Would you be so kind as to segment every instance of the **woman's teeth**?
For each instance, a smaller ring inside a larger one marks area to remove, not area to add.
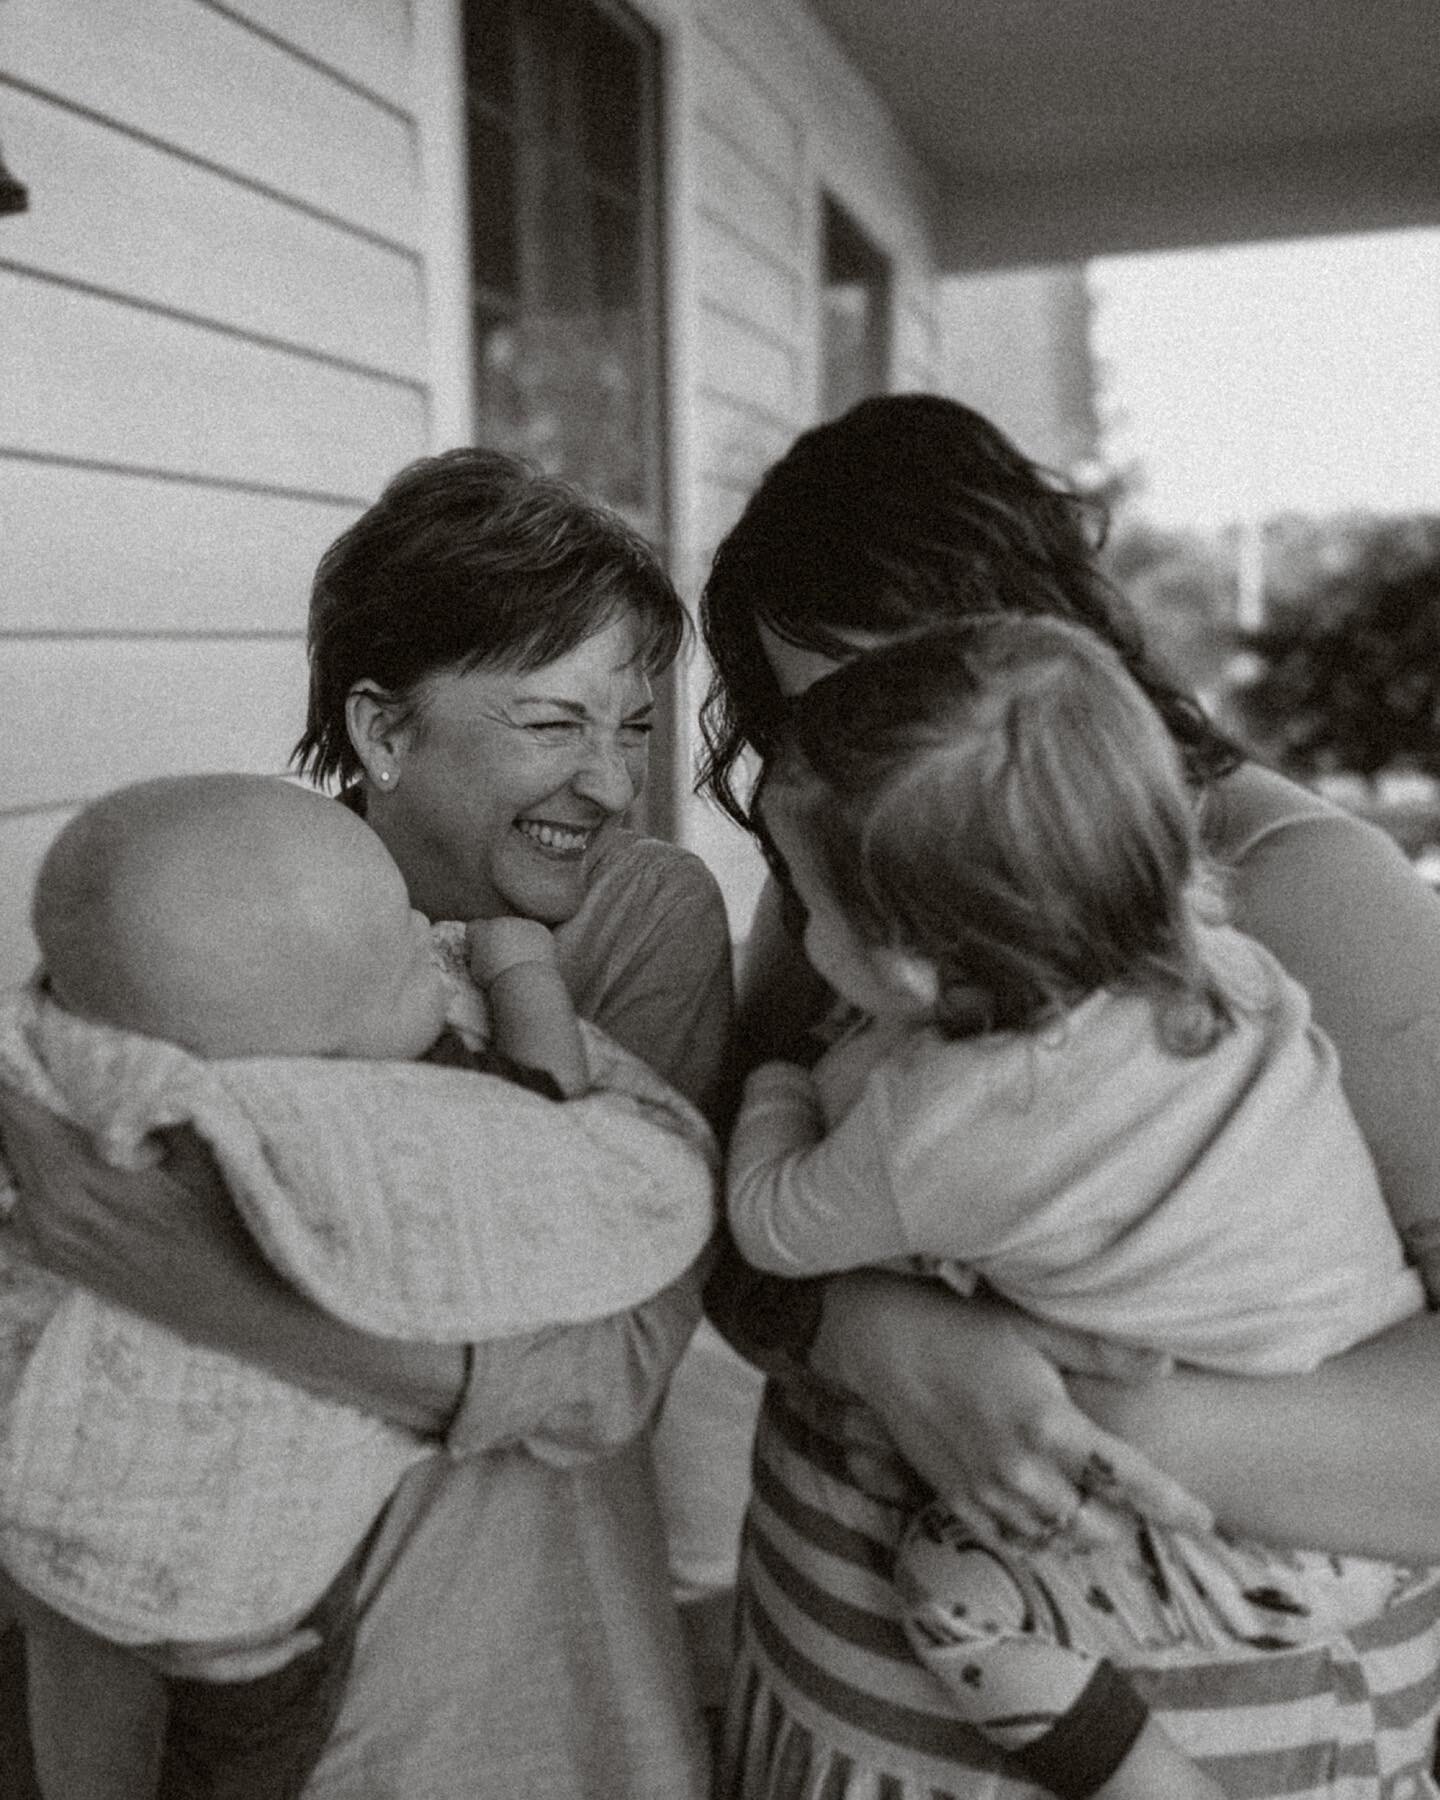
[[[525,835],[545,848],[563,851],[575,852],[585,850],[592,833],[588,830],[569,829],[551,824],[532,821],[518,821],[517,828]]]

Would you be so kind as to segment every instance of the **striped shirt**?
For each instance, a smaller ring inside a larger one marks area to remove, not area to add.
[[[952,1713],[944,1693],[914,1658],[900,1622],[892,1565],[903,1524],[926,1496],[864,1412],[811,1383],[771,1381],[755,1448],[755,1489],[742,1554],[739,1650],[718,1793],[728,1800],[1033,1800],[1044,1793]],[[1430,1771],[1440,1693],[1440,1571],[1417,1574],[1375,1618],[1345,1635],[1292,1650],[1220,1655],[1199,1646],[1167,1667],[1134,1670],[1131,1677],[1171,1736],[1236,1800],[1429,1800],[1440,1794]]]

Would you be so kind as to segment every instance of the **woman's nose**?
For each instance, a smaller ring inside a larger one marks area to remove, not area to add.
[[[571,780],[573,788],[584,797],[613,814],[621,813],[633,803],[639,791],[640,777],[625,749],[620,744],[592,741],[588,746],[584,761]]]

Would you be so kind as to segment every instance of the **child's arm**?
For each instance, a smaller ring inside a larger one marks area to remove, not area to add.
[[[828,1131],[812,1074],[795,1063],[770,1062],[750,1072],[728,1145],[726,1201],[730,1228],[739,1251],[752,1267],[790,1278],[864,1267],[907,1256],[915,1249],[895,1191],[888,1132],[868,1106],[870,1092]]]
[[[515,1061],[550,1073],[567,1099],[586,1090],[589,1085],[588,1066],[575,1011],[559,970],[554,940],[548,928],[538,922],[515,917],[473,920],[466,927],[467,960],[473,979],[484,989],[490,1012],[494,1048]]]

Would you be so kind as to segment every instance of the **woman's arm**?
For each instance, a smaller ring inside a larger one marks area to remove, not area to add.
[[[1210,1504],[1223,1525],[1271,1541],[1418,1563],[1440,1562],[1440,1315],[1426,1312],[1305,1376],[1243,1380],[1188,1372],[1145,1385],[1070,1377],[1068,1389],[1097,1423],[1145,1452]]]
[[[1339,1051],[1344,1090],[1377,1166],[1388,1206],[1435,1302],[1440,1301],[1440,897],[1419,877],[1392,840],[1373,826],[1340,811],[1271,772],[1248,765],[1224,783],[1213,810],[1220,836],[1216,847],[1232,866],[1231,884],[1237,923],[1258,938],[1308,991],[1315,1017]]]
[[[461,1398],[465,1375],[464,1348],[369,1337],[323,1314],[280,1278],[260,1254],[239,1218],[207,1149],[186,1129],[167,1134],[167,1153],[159,1167],[135,1173],[112,1169],[92,1157],[80,1133],[44,1109],[0,1088],[0,1137],[20,1193],[15,1219],[38,1261],[54,1272],[187,1338],[262,1366],[273,1374],[376,1413],[429,1436],[443,1432]]]
[[[695,1267],[641,1306],[585,1325],[557,1327],[466,1348],[369,1336],[332,1319],[288,1286],[261,1256],[237,1215],[209,1154],[189,1131],[172,1132],[161,1167],[135,1174],[113,1170],[91,1158],[80,1135],[53,1115],[0,1089],[0,1136],[21,1193],[16,1220],[43,1265],[191,1340],[240,1357],[274,1374],[432,1437],[444,1435],[459,1454],[526,1443],[540,1455],[567,1462],[611,1452],[644,1428],[663,1394],[665,1382],[698,1318],[701,1269]]]
[[[1112,1534],[1101,1508],[1075,1516],[1084,1499],[1102,1497],[1182,1530],[1206,1531],[1213,1522],[1209,1509],[1114,1433],[1101,1429],[1074,1405],[1054,1365],[1030,1342],[1020,1313],[992,1298],[961,1299],[942,1285],[874,1270],[829,1279],[809,1357],[810,1367],[822,1378],[861,1397],[883,1423],[900,1453],[939,1496],[968,1498],[1021,1538],[1046,1535],[1057,1520],[1071,1522],[1074,1542],[1102,1542]],[[1046,1332],[1046,1343],[1121,1372],[1130,1366],[1126,1358],[1066,1333]]]

